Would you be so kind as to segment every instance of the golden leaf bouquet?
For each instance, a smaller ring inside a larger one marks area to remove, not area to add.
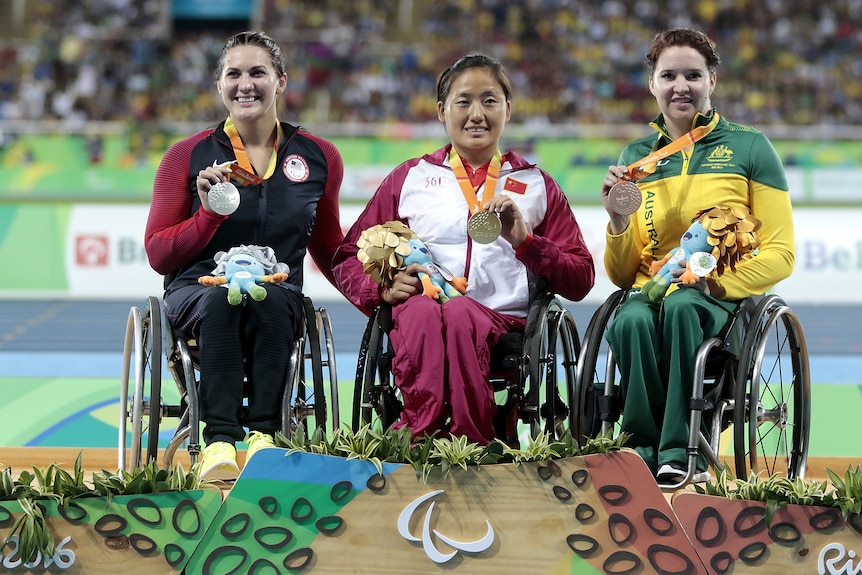
[[[362,232],[357,242],[358,250],[357,257],[363,265],[364,272],[372,277],[376,282],[388,286],[392,283],[395,273],[404,267],[403,258],[411,254],[412,248],[407,242],[418,236],[404,224],[398,220],[387,222],[370,227]]]
[[[720,205],[709,209],[698,212],[693,221],[699,221],[709,234],[707,241],[713,247],[712,254],[716,259],[716,273],[720,276],[728,266],[733,272],[737,263],[755,250],[760,245],[756,233],[761,228],[761,221],[752,215],[745,207]]]

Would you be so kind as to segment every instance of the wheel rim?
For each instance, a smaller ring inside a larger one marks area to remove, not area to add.
[[[152,296],[147,299],[146,320],[145,324],[149,326],[145,341],[149,341],[149,351],[146,355],[146,364],[149,369],[150,377],[150,395],[148,413],[148,433],[146,464],[158,460],[159,438],[159,432],[161,413],[162,327],[161,307],[157,298]]]
[[[790,478],[804,476],[807,458],[810,423],[810,384],[805,340],[798,318],[778,299],[769,302],[762,322],[758,317],[755,334],[758,341],[749,342],[744,349],[748,353],[740,367],[749,369],[746,378],[740,381],[741,385],[748,383],[748,389],[743,398],[744,421],[735,416],[735,423],[743,428],[742,433],[737,432],[736,449],[743,451],[736,454],[738,475],[786,473]]]
[[[605,341],[605,333],[625,293],[620,290],[611,295],[593,315],[588,325],[578,359],[577,388],[576,392],[577,404],[573,412],[575,420],[572,424],[572,429],[580,430],[577,439],[581,444],[589,437],[595,436],[601,432],[601,422],[597,420],[598,414],[590,414],[593,386],[599,386],[603,391],[607,383],[614,386],[616,379],[616,370],[610,352]],[[602,349],[606,349],[606,360],[599,364],[599,359]]]

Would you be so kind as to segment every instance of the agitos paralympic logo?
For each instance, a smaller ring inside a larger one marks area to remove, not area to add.
[[[476,541],[468,542],[457,541],[446,536],[435,529],[430,528],[435,502],[429,504],[422,521],[421,538],[410,532],[409,526],[411,519],[421,505],[426,501],[444,492],[444,490],[435,490],[415,499],[404,508],[398,517],[397,526],[399,534],[405,539],[412,542],[421,542],[427,556],[436,563],[444,563],[456,556],[459,551],[470,553],[479,553],[486,550],[494,543],[494,531],[489,521],[485,521],[487,530],[485,535]],[[453,549],[451,553],[443,553],[436,546],[432,537],[432,533],[438,539]]]

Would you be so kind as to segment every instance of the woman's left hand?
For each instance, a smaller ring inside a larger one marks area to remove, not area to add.
[[[491,199],[488,205],[487,209],[496,213],[500,216],[502,225],[501,236],[505,239],[516,249],[526,240],[528,233],[522,214],[516,203],[508,195],[498,195]]]

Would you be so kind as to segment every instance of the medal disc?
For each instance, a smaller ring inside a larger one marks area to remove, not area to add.
[[[212,186],[208,193],[208,198],[210,206],[215,213],[222,215],[227,215],[231,214],[236,210],[240,203],[240,195],[238,190],[235,185],[229,182],[225,181]]]
[[[713,255],[707,252],[694,252],[689,258],[689,268],[697,277],[706,277],[717,265],[717,260]]]
[[[499,236],[502,229],[502,224],[499,216],[497,213],[484,210],[475,213],[469,219],[467,225],[467,230],[468,234],[476,243],[485,244],[493,243]]]
[[[630,215],[636,212],[640,206],[642,201],[642,195],[640,189],[634,182],[627,180],[621,180],[614,184],[611,188],[608,195],[611,207],[613,211],[620,215]]]

